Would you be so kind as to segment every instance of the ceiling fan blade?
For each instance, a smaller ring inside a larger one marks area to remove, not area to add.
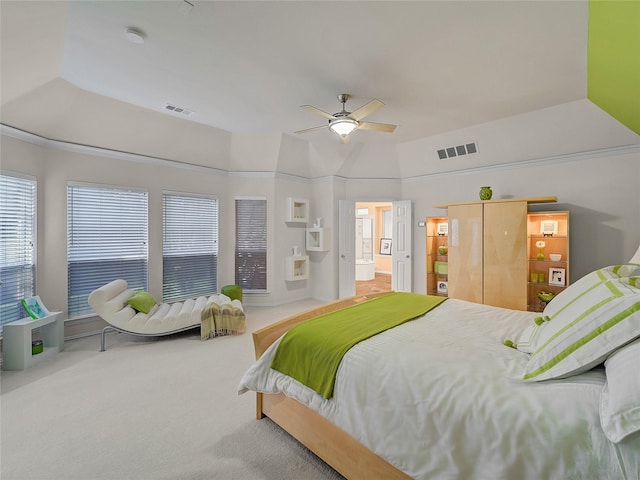
[[[384,103],[376,99],[374,99],[368,103],[351,113],[349,116],[350,117],[358,121],[363,118],[371,114],[386,105]]]
[[[378,131],[382,132],[393,133],[397,126],[397,125],[369,122],[359,122],[358,129]]]
[[[328,125],[324,125],[322,126],[314,127],[297,131],[296,131],[293,133],[299,134],[306,133],[312,131],[323,129],[328,127]]]
[[[304,105],[301,107],[313,113],[315,113],[328,119],[331,120],[335,119],[336,117],[328,113],[310,105]]]

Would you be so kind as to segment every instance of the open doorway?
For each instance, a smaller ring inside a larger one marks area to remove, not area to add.
[[[393,206],[391,202],[356,202],[355,209],[356,222],[355,227],[355,273],[356,295],[378,292],[392,291],[392,253],[393,235],[392,210]]]

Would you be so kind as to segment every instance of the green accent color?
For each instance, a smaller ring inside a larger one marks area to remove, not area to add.
[[[543,317],[535,317],[533,320],[536,325],[541,325],[544,321]]]
[[[143,313],[148,314],[153,306],[156,304],[156,300],[154,298],[150,293],[140,290],[133,297],[129,298],[128,303],[133,309],[139,312]]]
[[[479,193],[480,200],[490,200],[492,197],[492,190],[490,186],[482,186]]]
[[[551,342],[563,333],[571,328],[594,311],[595,311],[604,305],[622,296],[622,292],[616,287],[609,282],[604,282],[605,286],[612,292],[612,295],[593,305],[572,321],[559,330],[553,335],[541,346],[532,354],[532,357],[544,350]],[[602,284],[596,284],[569,302],[553,316],[556,316],[570,305],[577,301],[587,293]],[[552,364],[548,367],[551,368]]]
[[[559,353],[546,363],[534,371],[524,376],[523,379],[527,380],[535,377],[547,371],[574,352],[604,332],[615,326],[619,323],[640,310],[640,302],[631,306],[613,317],[588,334],[579,339]]]
[[[505,346],[513,348],[516,348],[516,346],[512,340],[508,339],[507,339],[503,342]]]
[[[308,386],[328,399],[332,397],[337,371],[343,357],[351,347],[362,341],[424,314],[444,301],[446,297],[431,296],[401,292],[396,292],[311,319],[293,328],[286,333],[279,345],[271,362],[271,368],[287,375]]]
[[[614,1],[590,0],[589,5],[589,22],[587,59],[588,63],[587,70],[587,98],[636,133],[640,134],[640,1]]]
[[[221,293],[228,297],[232,300],[236,299],[242,302],[243,296],[243,291],[241,285],[227,285],[221,288]]]

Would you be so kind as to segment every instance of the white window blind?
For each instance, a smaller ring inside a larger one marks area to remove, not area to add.
[[[27,316],[21,305],[21,300],[35,295],[35,242],[36,220],[36,181],[6,174],[0,174],[0,181],[0,326]]]
[[[115,279],[123,279],[127,281],[130,288],[148,290],[147,260],[148,256],[148,197],[147,192],[114,187],[75,185],[69,184],[68,189],[67,207],[68,223],[68,313],[69,317],[90,313],[91,309],[87,303],[88,295],[95,289]]]
[[[236,199],[235,203],[236,219],[235,275],[235,284],[242,286],[244,290],[267,290],[267,220],[266,199]]]
[[[217,291],[218,222],[218,203],[216,198],[177,193],[163,193],[163,302],[204,295],[209,295]]]

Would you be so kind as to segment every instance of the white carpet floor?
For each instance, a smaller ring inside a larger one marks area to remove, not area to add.
[[[239,380],[254,359],[251,332],[289,315],[317,306],[320,302],[309,300],[271,308],[247,307],[247,331],[244,335],[221,337],[202,342],[197,329],[187,333],[151,341],[114,333],[107,334],[107,351],[99,352],[100,336],[93,336],[65,342],[65,350],[47,361],[20,372],[2,371],[0,378],[0,479],[5,480],[88,480],[241,479],[272,480],[343,479],[339,475],[268,419],[255,420],[255,394],[236,395]]]

